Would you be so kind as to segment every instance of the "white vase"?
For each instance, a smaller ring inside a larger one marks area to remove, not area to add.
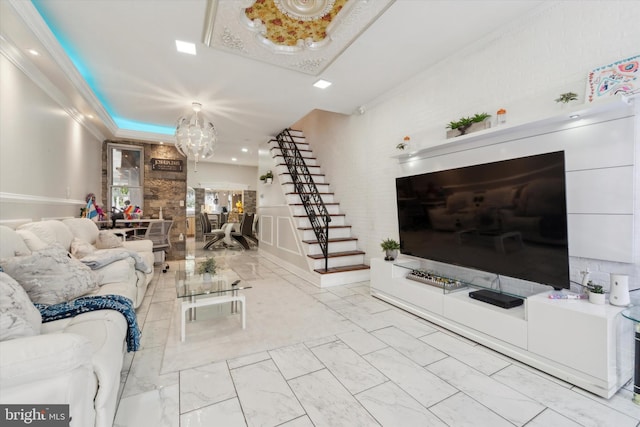
[[[589,292],[589,301],[594,304],[601,305],[605,304],[605,295],[604,293],[600,294],[591,292]]]
[[[396,259],[398,255],[398,250],[394,250],[388,249],[389,250],[385,250],[385,260],[388,261],[392,261]]]
[[[212,277],[213,277],[211,273],[204,273],[203,276],[203,282],[208,283],[208,282],[212,282]]]

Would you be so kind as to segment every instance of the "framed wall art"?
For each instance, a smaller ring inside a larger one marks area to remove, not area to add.
[[[613,63],[595,68],[588,75],[586,97],[587,102],[593,102],[602,98],[621,94],[628,95],[640,93],[640,70],[639,72],[640,54],[632,57],[617,61]]]

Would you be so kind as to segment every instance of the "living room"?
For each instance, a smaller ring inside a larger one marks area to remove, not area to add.
[[[508,113],[508,123],[523,124],[562,114],[561,106],[554,101],[561,93],[573,92],[579,95],[573,109],[586,111],[601,104],[586,101],[587,75],[593,69],[638,55],[640,3],[632,1],[562,1],[547,2],[534,13],[501,28],[410,78],[405,83],[364,105],[357,114],[347,115],[325,111],[319,107],[288,125],[303,131],[348,216],[367,263],[382,256],[379,245],[384,238],[398,236],[395,178],[420,172],[438,170],[512,157],[514,152],[487,149],[479,160],[473,152],[426,157],[416,163],[405,162],[396,146],[408,135],[417,150],[425,150],[444,141],[447,123],[456,118],[486,111],[492,114],[504,107]],[[11,43],[9,28],[15,25],[4,14],[2,20],[0,123],[0,221],[34,220],[77,216],[86,193],[95,192],[101,201],[108,197],[102,191],[102,140],[96,137],[91,124],[78,117],[78,112],[66,108],[65,87],[44,86],[36,68],[28,66],[30,59]],[[570,278],[581,283],[581,271],[590,269],[593,279],[608,286],[611,271],[628,275],[632,290],[640,288],[640,259],[636,248],[640,226],[640,201],[636,194],[640,175],[636,166],[640,160],[637,104],[632,157],[627,159],[632,171],[627,187],[636,188],[633,199],[625,201],[626,211],[570,212],[574,214],[609,215],[612,222],[618,220],[631,221],[633,251],[624,262],[587,256],[570,256]],[[577,229],[571,231],[584,237],[580,244],[600,246],[610,230]],[[260,190],[259,172],[273,168],[270,158],[263,158],[256,169],[253,187]],[[640,415],[628,405],[618,411],[639,421]],[[339,296],[326,289],[321,292],[326,300]],[[278,265],[270,264],[273,274],[284,274]],[[524,151],[531,153],[549,148],[528,147]],[[223,181],[222,177],[212,176],[205,181]],[[605,176],[610,168],[599,168]],[[500,7],[495,1],[490,7]],[[162,383],[154,389],[162,390]]]

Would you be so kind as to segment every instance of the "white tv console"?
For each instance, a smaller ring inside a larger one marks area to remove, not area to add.
[[[624,308],[608,305],[596,305],[584,300],[549,299],[551,291],[527,297],[523,305],[508,310],[472,299],[467,294],[475,289],[471,287],[450,292],[406,278],[411,269],[420,267],[420,261],[414,260],[385,261],[381,259],[371,259],[371,295],[483,345],[600,396],[609,398],[633,376],[633,325],[619,314]]]

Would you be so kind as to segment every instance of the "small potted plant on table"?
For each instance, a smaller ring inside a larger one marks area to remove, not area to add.
[[[386,255],[384,259],[387,261],[392,261],[396,259],[398,255],[398,251],[400,248],[400,244],[396,240],[388,238],[381,242],[381,247],[384,252],[385,250],[385,255]]]
[[[600,285],[594,284],[591,280],[587,284],[587,288],[589,292],[589,301],[594,304],[602,305],[605,304],[605,295],[603,287]]]
[[[217,266],[214,257],[208,257],[198,265],[198,273],[203,275],[203,282],[211,282],[214,274],[215,276]]]

